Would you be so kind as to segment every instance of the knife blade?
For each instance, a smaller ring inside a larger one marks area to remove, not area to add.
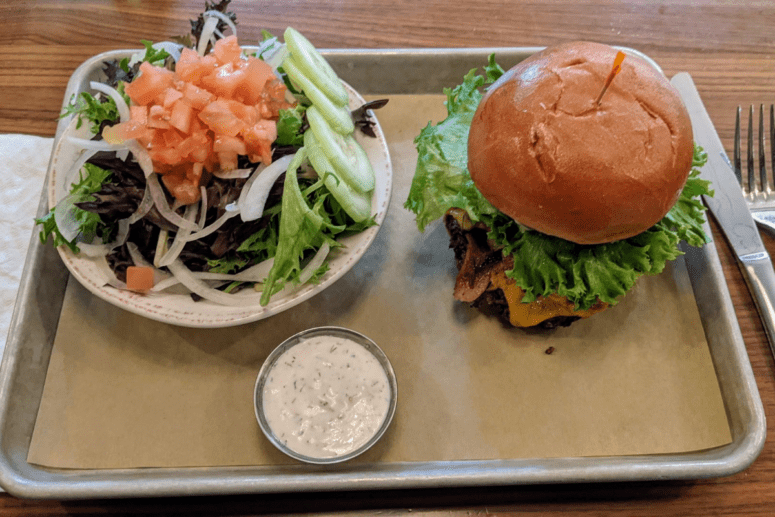
[[[692,125],[695,142],[703,148],[709,157],[700,175],[703,179],[711,181],[711,187],[714,191],[714,197],[704,196],[704,201],[717,221],[734,252],[763,323],[771,351],[775,357],[775,274],[770,256],[764,245],[723,146],[698,92],[690,75],[684,72],[675,75],[671,81],[678,91],[689,113]]]

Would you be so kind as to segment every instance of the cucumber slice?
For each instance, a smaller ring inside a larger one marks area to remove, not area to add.
[[[283,62],[283,68],[293,82],[299,86],[312,103],[312,104],[318,108],[325,118],[336,131],[341,134],[351,134],[354,130],[354,124],[349,109],[335,104],[310,80],[308,76],[301,71],[293,58],[286,58]]]
[[[360,145],[351,134],[344,136],[332,130],[323,116],[314,104],[306,112],[311,131],[314,135],[321,149],[333,166],[338,174],[354,189],[360,192],[368,192],[374,189],[375,183],[375,174],[367,155]]]
[[[349,97],[338,76],[318,51],[303,35],[291,27],[288,27],[284,34],[285,43],[302,71],[308,77],[335,103],[340,106],[347,106]]]
[[[346,212],[354,221],[359,222],[366,220],[371,214],[371,195],[358,192],[350,187],[348,183],[341,178],[322,150],[314,135],[310,130],[304,133],[304,147],[307,151],[308,159],[320,177],[324,178],[324,183],[333,196]]]

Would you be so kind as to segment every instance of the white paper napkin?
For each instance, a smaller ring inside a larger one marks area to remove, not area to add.
[[[54,138],[44,138],[35,136],[15,134],[1,134],[0,139],[0,176],[4,185],[0,190],[0,358],[4,349],[23,267],[45,178]]]

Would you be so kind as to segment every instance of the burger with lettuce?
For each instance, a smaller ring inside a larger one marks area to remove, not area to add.
[[[642,275],[658,275],[669,261],[681,256],[680,240],[697,247],[707,242],[701,196],[709,193],[707,182],[697,177],[706,155],[694,144],[690,118],[678,94],[661,72],[637,56],[627,55],[610,81],[617,50],[605,45],[588,42],[574,42],[547,48],[504,72],[492,55],[482,75],[473,69],[455,89],[446,89],[448,117],[436,125],[428,125],[415,140],[418,152],[417,168],[405,207],[414,212],[420,231],[435,219],[444,219],[458,271],[453,298],[470,304],[512,326],[553,328],[586,318],[615,305]]]

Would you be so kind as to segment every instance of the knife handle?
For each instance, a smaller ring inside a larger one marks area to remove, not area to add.
[[[769,254],[765,252],[753,254],[748,256],[739,257],[745,278],[764,326],[772,354],[775,358],[775,273]]]

